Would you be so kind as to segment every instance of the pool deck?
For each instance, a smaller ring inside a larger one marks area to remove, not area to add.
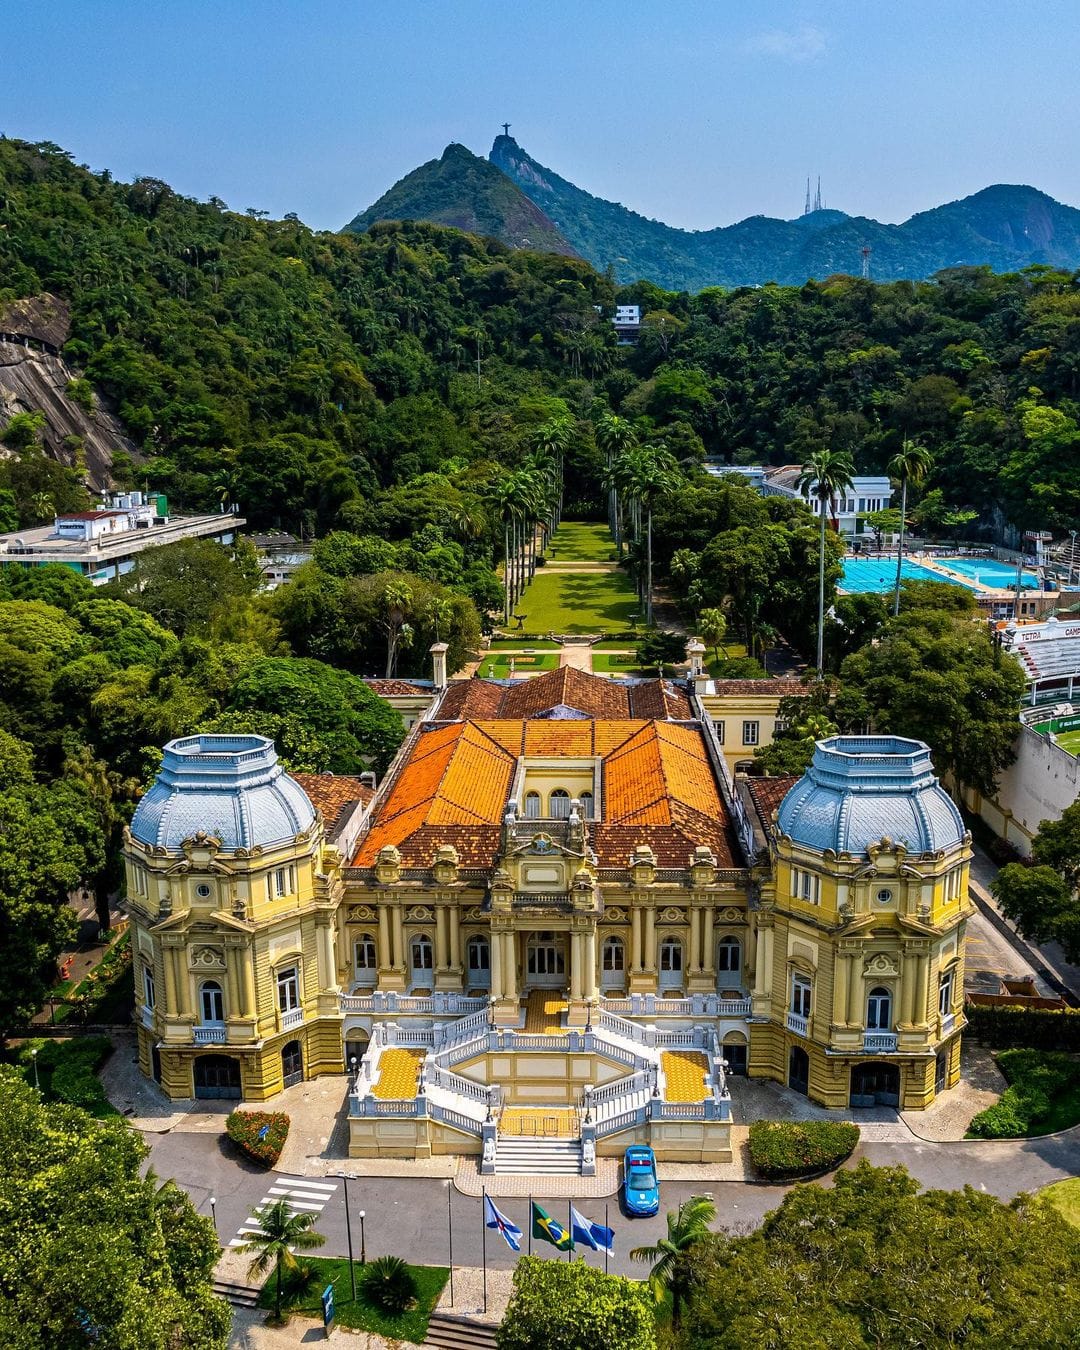
[[[904,561],[935,575],[941,581],[963,587],[987,598],[1007,600],[1013,598],[1015,593],[1011,586],[993,586],[961,570],[957,570],[948,566],[952,558],[929,554],[904,552]],[[855,555],[850,561],[863,561],[889,567],[895,575],[896,554]],[[998,560],[956,555],[956,561],[978,565],[984,563],[989,567],[1005,565]],[[1021,594],[1043,594],[1036,579],[1035,586],[1025,586]],[[843,594],[859,594],[858,589],[845,587],[842,580],[837,590]],[[1024,577],[1031,577],[1031,572],[1025,570]]]

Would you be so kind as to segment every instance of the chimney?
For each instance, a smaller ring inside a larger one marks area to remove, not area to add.
[[[444,642],[436,642],[429,648],[433,661],[433,679],[436,689],[441,690],[447,686],[447,677],[446,654],[448,650],[448,644]]]
[[[706,649],[704,644],[699,637],[693,637],[686,644],[686,654],[690,664],[688,673],[696,694],[703,694],[706,690],[709,678],[708,674],[704,667],[703,658]]]
[[[377,780],[375,771],[365,770],[358,775],[360,783],[374,791],[377,785]]]

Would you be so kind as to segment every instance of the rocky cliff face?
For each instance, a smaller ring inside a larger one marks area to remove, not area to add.
[[[81,453],[90,487],[99,492],[111,484],[112,453],[119,449],[136,452],[117,420],[96,395],[90,411],[68,394],[68,387],[78,374],[58,355],[69,334],[70,313],[64,300],[48,294],[10,303],[0,311],[0,426],[18,412],[42,411],[46,418],[43,449],[53,458],[71,468]]]

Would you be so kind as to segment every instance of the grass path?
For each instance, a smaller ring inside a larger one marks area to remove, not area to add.
[[[614,544],[606,525],[583,522],[569,522],[561,525],[553,537],[549,554],[556,567],[539,569],[517,604],[517,613],[526,616],[521,635],[556,633],[619,633],[629,628],[632,616],[640,612],[634,585],[629,577],[618,568],[558,570],[561,562],[608,562],[614,557]]]

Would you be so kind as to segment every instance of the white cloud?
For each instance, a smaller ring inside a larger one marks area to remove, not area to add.
[[[748,39],[745,45],[747,52],[795,63],[810,61],[822,56],[826,50],[826,34],[818,28],[808,24],[803,24],[789,29],[770,29],[761,31]]]

